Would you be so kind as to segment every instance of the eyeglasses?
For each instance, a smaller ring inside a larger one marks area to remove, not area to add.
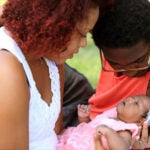
[[[108,68],[110,69],[105,68],[105,67],[104,63],[105,65],[104,61],[104,57],[102,53],[102,50],[100,50],[100,56],[102,69],[107,72],[120,72],[131,71],[135,71],[144,70],[150,67],[150,56],[148,57],[148,61],[146,66],[137,68],[133,68],[123,69],[125,68],[121,69],[117,69],[111,68],[113,69]]]

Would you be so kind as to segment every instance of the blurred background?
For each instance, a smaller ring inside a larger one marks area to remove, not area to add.
[[[71,59],[67,60],[67,62],[70,66],[74,68],[80,72],[85,75],[91,84],[93,88],[95,88],[97,84],[99,75],[100,73],[101,68],[100,61],[99,53],[98,49],[95,45],[92,38],[91,34],[88,33],[87,38],[87,46],[84,48],[82,48],[80,49],[78,54],[74,54],[74,57]]]
[[[0,5],[4,4],[6,1],[7,0],[0,0]]]

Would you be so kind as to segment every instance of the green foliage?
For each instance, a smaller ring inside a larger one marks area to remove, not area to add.
[[[78,54],[75,54],[73,58],[68,60],[67,61],[68,64],[79,71],[80,72],[84,74],[87,78],[93,87],[94,89],[96,86],[98,81],[99,75],[101,68],[99,54],[98,48],[94,45],[93,41],[90,34],[88,34],[87,39],[87,43],[88,43],[86,47],[85,48],[81,48]]]
[[[0,0],[0,5],[3,5],[6,1],[7,0]]]

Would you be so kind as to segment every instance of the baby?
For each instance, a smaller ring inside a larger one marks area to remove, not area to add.
[[[120,142],[120,138],[124,138],[124,140],[127,144],[127,148],[128,150],[131,146],[131,138],[136,136],[138,132],[140,126],[142,125],[146,118],[150,108],[150,97],[143,95],[139,95],[131,97],[122,100],[115,108],[111,109],[96,117],[95,117],[91,122],[89,117],[90,111],[90,106],[84,105],[78,105],[78,112],[79,120],[80,124],[76,127],[70,127],[65,130],[63,134],[59,136],[58,150],[95,150],[94,144],[94,140],[93,139],[95,134],[101,134],[101,139],[100,139],[103,146],[106,150],[109,150],[109,148],[117,150],[122,149],[121,145],[117,144],[117,140],[119,144]]]

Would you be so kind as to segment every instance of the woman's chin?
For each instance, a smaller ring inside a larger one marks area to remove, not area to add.
[[[72,59],[73,58],[73,54],[69,55],[67,59]]]

